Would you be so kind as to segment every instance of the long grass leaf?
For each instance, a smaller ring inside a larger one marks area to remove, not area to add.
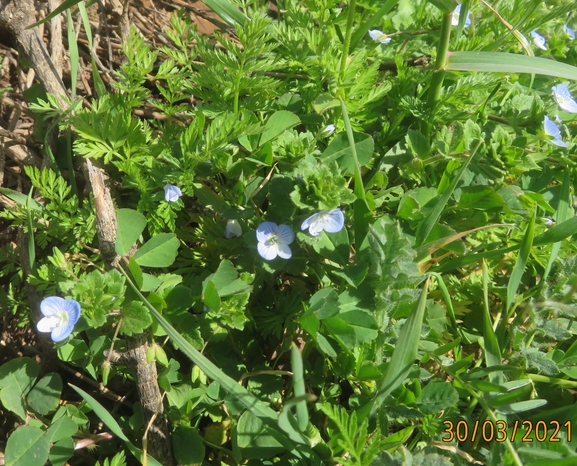
[[[568,79],[577,80],[577,67],[545,58],[527,56],[518,54],[495,52],[477,52],[466,51],[462,52],[449,52],[445,70],[513,73],[523,73],[538,74]]]
[[[482,274],[483,282],[483,335],[485,354],[485,359],[487,367],[494,366],[498,366],[502,365],[502,359],[497,337],[494,330],[491,320],[489,305],[488,287],[489,281],[489,273],[487,265],[485,261],[483,261],[483,270]],[[503,373],[499,371],[489,373],[489,379],[492,383],[499,384],[503,384]]]
[[[510,308],[514,300],[518,288],[521,282],[525,267],[529,258],[534,240],[535,221],[536,213],[534,212],[531,217],[524,236],[520,246],[520,250],[513,270],[511,274],[507,288],[507,295],[506,306],[507,312],[510,312]]]
[[[453,193],[457,185],[471,161],[474,157],[478,149],[482,143],[480,140],[474,151],[466,160],[461,167],[452,181],[450,185],[439,197],[439,198],[431,210],[420,224],[417,230],[416,239],[417,246],[421,246],[426,239],[437,222],[442,212]]]
[[[450,322],[453,329],[454,333],[462,336],[461,330],[457,323],[453,305],[451,297],[448,289],[441,275],[432,271],[431,275],[435,277],[440,290],[446,305],[447,313]]]
[[[71,100],[74,101],[76,96],[77,80],[78,76],[79,62],[79,57],[78,46],[73,22],[71,13],[68,9],[67,14],[67,27],[68,43],[70,59],[71,85]]]
[[[27,198],[26,207],[27,222],[28,232],[28,252],[31,270],[34,272],[36,271],[35,267],[36,255],[33,225],[32,208],[30,206],[33,200],[32,197],[33,189],[32,187]]]
[[[292,342],[291,351],[291,365],[293,376],[293,380],[294,396],[297,398],[306,395],[304,379],[304,374],[302,357],[296,345]],[[298,427],[301,432],[305,432],[307,426],[309,422],[309,416],[305,399],[296,403],[296,408]]]
[[[561,186],[561,189],[558,208],[555,217],[556,222],[560,224],[569,219],[572,214],[570,209],[571,197],[570,191],[571,187],[570,170],[566,168],[563,182]],[[561,248],[561,242],[555,242],[552,247],[550,255],[544,272],[541,280],[541,284],[545,283]]]
[[[371,412],[374,412],[390,393],[402,383],[406,378],[417,357],[418,346],[420,341],[422,325],[425,313],[429,282],[430,278],[427,277],[419,299],[416,303],[414,308],[404,324],[398,339],[384,379],[379,386],[379,390],[375,398],[369,403]]]
[[[41,20],[27,27],[26,29],[30,29],[38,26],[50,20],[58,15],[63,12],[73,7],[83,0],[65,0],[61,5]]]
[[[91,31],[91,27],[87,11],[84,2],[81,2],[78,6],[81,15],[89,46],[91,54],[91,64],[94,86],[99,97],[103,97],[106,93],[106,89],[103,81],[97,68],[96,63],[94,56],[93,44]]]
[[[124,441],[127,447],[136,458],[142,463],[144,459],[142,450],[133,445],[127,436],[123,432],[120,426],[108,410],[101,405],[96,399],[81,389],[71,384],[68,385],[79,394],[87,403],[94,412],[100,419],[110,430],[115,435],[119,438]],[[159,462],[149,455],[148,454],[146,460],[150,466],[162,466]]]
[[[219,16],[227,23],[231,26],[235,26],[236,24],[243,25],[248,21],[250,21],[250,19],[242,13],[227,0],[203,0],[203,3],[207,6]]]

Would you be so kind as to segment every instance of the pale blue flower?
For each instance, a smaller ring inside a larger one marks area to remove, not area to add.
[[[570,40],[574,40],[576,37],[576,33],[572,28],[567,25],[564,25],[563,27],[563,31],[569,36]]]
[[[278,256],[284,259],[288,259],[292,256],[292,252],[289,246],[294,240],[294,233],[291,228],[287,225],[282,224],[277,226],[277,224],[272,222],[264,222],[256,229],[256,234],[258,242],[257,248],[260,255],[266,260],[273,260]]]
[[[455,9],[452,15],[452,25],[454,26],[458,26],[460,15],[461,10],[461,6],[459,3]],[[466,21],[465,19],[464,27],[469,27],[471,24],[470,14],[471,13],[467,12]]]
[[[43,300],[40,305],[40,309],[44,317],[37,324],[38,331],[43,332],[51,332],[51,337],[54,342],[59,342],[65,340],[71,333],[80,316],[81,310],[80,304],[74,300],[68,300],[58,297],[48,297]]]
[[[554,99],[558,104],[562,110],[571,113],[577,113],[577,102],[573,98],[571,93],[565,84],[560,84],[552,87]]]
[[[551,226],[555,225],[556,221],[553,219],[549,217],[542,217],[541,220],[545,226]]]
[[[339,207],[329,212],[322,211],[312,215],[303,222],[301,226],[301,230],[306,230],[307,228],[312,236],[318,236],[323,230],[329,233],[335,233],[341,230],[344,225],[344,216]]]
[[[560,147],[564,147],[564,148],[568,147],[566,143],[561,139],[561,133],[557,125],[546,115],[544,118],[544,130],[547,135],[553,138],[552,143]]]
[[[336,126],[333,124],[329,124],[322,132],[323,136],[327,137],[331,135],[336,129]]]
[[[164,188],[165,194],[165,198],[166,202],[174,202],[178,201],[179,197],[183,195],[181,189],[174,185],[172,185],[167,183]]]
[[[386,34],[379,30],[369,30],[368,33],[371,38],[375,41],[377,41],[381,43],[382,44],[388,44],[391,40],[391,38],[386,35]]]
[[[242,230],[241,226],[238,221],[234,219],[230,219],[227,223],[225,230],[225,237],[228,239],[235,237],[239,237],[242,236]]]
[[[546,45],[546,39],[536,31],[532,31],[530,34],[532,38],[535,45],[540,49],[544,50],[548,50],[547,46]]]

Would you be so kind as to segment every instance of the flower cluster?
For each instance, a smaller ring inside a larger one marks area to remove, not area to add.
[[[272,222],[264,222],[256,229],[256,234],[258,242],[257,249],[260,255],[266,260],[274,260],[277,256],[286,259],[292,258],[292,252],[289,246],[294,240],[295,235],[291,228],[287,225],[278,225]],[[339,207],[329,212],[323,211],[314,214],[306,219],[301,225],[301,230],[308,229],[311,236],[318,236],[323,230],[329,233],[335,233],[340,231],[344,226],[344,216]]]
[[[45,333],[50,332],[53,342],[59,342],[65,340],[71,333],[75,324],[79,321],[81,310],[80,304],[74,300],[68,300],[58,297],[48,297],[43,300],[40,305],[40,310],[44,316],[37,324],[38,331]]]

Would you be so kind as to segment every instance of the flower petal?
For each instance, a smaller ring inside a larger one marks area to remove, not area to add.
[[[560,84],[552,87],[554,98],[562,110],[571,113],[577,113],[577,102],[573,98],[571,93],[565,84]]]
[[[344,224],[344,216],[339,207],[326,214],[324,221],[324,230],[329,233],[334,233],[338,232],[343,228]]]
[[[56,316],[51,316],[49,317],[45,317],[40,320],[37,324],[37,328],[39,332],[45,333],[50,332],[61,322],[60,318]]]
[[[290,248],[287,244],[280,243],[277,245],[278,249],[278,256],[284,259],[288,259],[292,256],[292,252]]]
[[[81,306],[77,301],[73,300],[64,300],[63,309],[67,312],[68,316],[68,323],[73,327],[78,321],[80,317],[81,311]]]
[[[265,242],[272,234],[276,233],[278,227],[276,223],[270,222],[263,222],[257,227],[256,234],[258,242],[261,243]]]
[[[279,253],[278,250],[278,244],[268,245],[264,242],[259,242],[257,245],[257,249],[260,255],[266,260],[272,260],[276,258]]]
[[[287,225],[281,224],[283,225],[278,226],[278,228],[276,234],[278,239],[278,243],[287,245],[292,243],[294,240],[294,233],[292,229]]]
[[[60,297],[54,296],[52,297],[48,297],[43,300],[40,305],[40,310],[44,316],[49,317],[60,314],[63,308],[65,300]]]
[[[305,230],[309,228],[309,227],[312,223],[316,222],[317,217],[321,214],[320,213],[316,213],[310,216],[305,220],[303,222],[301,225],[301,230]]]
[[[388,44],[391,40],[391,38],[386,35],[386,34],[379,30],[369,30],[368,33],[371,38],[375,41],[377,41],[381,43],[382,44]]]
[[[560,137],[561,133],[557,125],[547,116],[545,116],[544,119],[544,130],[547,135],[556,139]]]
[[[178,201],[179,197],[182,196],[182,191],[177,186],[169,184],[166,184],[164,188],[165,194],[165,198],[166,202],[174,202]]]
[[[228,239],[235,237],[235,236],[238,237],[242,236],[242,230],[241,226],[238,222],[237,220],[231,219],[232,220],[228,220],[225,230],[225,237]]]
[[[569,36],[570,40],[574,40],[576,37],[576,33],[572,28],[567,25],[564,25],[563,27],[563,31]]]
[[[51,337],[54,342],[59,342],[65,340],[71,333],[73,329],[74,325],[69,322],[62,322],[53,329],[51,333]]]
[[[546,46],[546,39],[536,31],[532,31],[530,34],[532,38],[535,45],[539,48],[543,50],[548,50]]]

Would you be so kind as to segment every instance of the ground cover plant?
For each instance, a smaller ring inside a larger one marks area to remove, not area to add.
[[[180,3],[98,6],[70,0],[35,17],[35,3],[25,0],[3,4],[0,23],[10,42],[2,41],[1,110],[0,310],[4,324],[0,354],[0,462],[9,465],[120,464],[375,465],[570,465],[577,462],[576,246],[577,219],[574,215],[577,52],[573,1],[398,0],[277,0],[206,0],[207,8]],[[60,65],[54,43],[66,44],[67,67]],[[49,28],[50,56],[41,41],[43,27]]]

